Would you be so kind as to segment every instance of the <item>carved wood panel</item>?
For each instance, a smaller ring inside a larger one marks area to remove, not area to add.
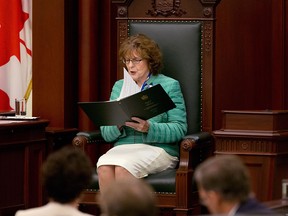
[[[275,153],[274,142],[270,140],[257,139],[253,139],[245,138],[245,139],[230,137],[232,138],[221,138],[217,139],[216,143],[217,147],[217,152],[227,152],[248,153],[257,153],[262,154],[269,153],[267,154]]]
[[[226,134],[222,130],[221,134],[217,134],[217,131],[214,131],[215,137],[215,155],[231,154],[235,154],[240,156],[250,171],[252,188],[258,199],[262,201],[267,201],[275,199],[280,199],[282,195],[281,192],[281,183],[283,178],[288,178],[288,172],[287,168],[288,162],[288,141],[287,137],[282,138],[276,137],[255,137],[248,134],[240,136],[238,135]]]

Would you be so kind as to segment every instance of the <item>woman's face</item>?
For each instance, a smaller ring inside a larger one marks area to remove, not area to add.
[[[146,59],[142,59],[139,54],[135,51],[131,53],[132,55],[124,59],[127,61],[125,62],[128,72],[132,78],[137,84],[138,86],[142,86],[143,82],[144,83],[148,76],[149,72],[149,67],[148,63]]]

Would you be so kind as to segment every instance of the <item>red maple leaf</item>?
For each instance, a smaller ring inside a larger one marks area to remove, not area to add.
[[[20,43],[24,43],[20,38],[19,32],[23,29],[25,21],[29,18],[29,14],[24,12],[23,12],[21,0],[0,0],[0,66],[5,64],[9,62],[10,58],[14,55],[21,61],[20,56]]]
[[[5,92],[0,89],[0,112],[3,111],[8,111],[13,110],[10,106],[9,98],[6,92]]]

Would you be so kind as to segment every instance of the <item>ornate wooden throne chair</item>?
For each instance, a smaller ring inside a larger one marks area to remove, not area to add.
[[[193,173],[196,166],[208,157],[213,154],[213,146],[212,137],[209,132],[212,130],[212,89],[213,67],[213,34],[214,26],[213,11],[218,0],[186,0],[156,1],[131,0],[129,1],[115,1],[118,9],[117,26],[117,39],[118,47],[123,40],[130,35],[141,33],[145,34],[152,38],[159,44],[164,56],[164,65],[163,74],[167,75],[179,80],[186,103],[188,123],[188,133],[179,144],[180,152],[180,160],[177,169],[170,169],[157,174],[148,176],[145,180],[151,184],[156,192],[159,208],[168,208],[172,209],[176,215],[191,215],[200,214],[201,206],[198,199],[197,189],[193,181]],[[78,133],[73,141],[73,145],[86,151],[90,156],[95,165],[98,158],[103,152],[100,153],[95,150],[95,146],[105,144],[99,132],[83,132]],[[85,191],[81,203],[83,205],[93,205],[97,204],[96,195],[99,190],[97,175],[95,172],[93,185]],[[123,65],[118,62],[118,78],[122,77],[123,69]]]

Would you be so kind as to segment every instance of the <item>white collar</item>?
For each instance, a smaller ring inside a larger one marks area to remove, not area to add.
[[[227,216],[234,216],[235,215],[237,210],[238,210],[239,206],[239,204],[235,204],[233,208],[228,212]]]

